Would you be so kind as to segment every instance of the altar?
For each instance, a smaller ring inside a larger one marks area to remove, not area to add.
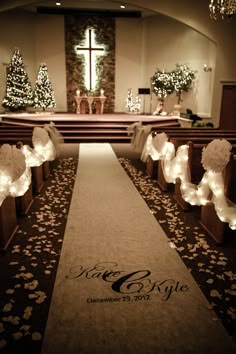
[[[93,114],[93,104],[95,104],[95,110],[96,108],[95,114],[103,114],[104,108],[104,102],[106,101],[106,97],[104,96],[83,96],[77,95],[73,97],[75,97],[76,105],[77,103],[76,112],[78,114],[86,114],[88,107],[89,113],[89,114]]]

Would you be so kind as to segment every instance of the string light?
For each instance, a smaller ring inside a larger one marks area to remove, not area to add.
[[[211,0],[209,6],[210,13],[210,17],[216,20],[220,18],[223,20],[232,18],[232,16],[236,14],[236,0]]]
[[[129,89],[128,91],[128,95],[126,99],[126,107],[128,112],[133,113],[140,113],[141,109],[141,100],[140,96],[136,96],[135,98],[135,102],[133,102],[133,96],[132,89]]]
[[[215,139],[204,148],[202,154],[202,165],[206,171],[198,185],[196,185],[190,182],[190,173],[188,163],[188,157],[189,145],[181,145],[176,152],[173,144],[167,141],[163,141],[163,145],[156,149],[153,144],[153,139],[150,133],[141,156],[144,158],[150,154],[153,158],[154,156],[161,161],[164,178],[167,183],[175,183],[176,178],[180,178],[181,182],[180,189],[182,198],[191,205],[205,205],[210,202],[213,202],[217,215],[222,222],[227,222],[232,230],[236,230],[236,205],[226,198],[224,191],[224,184],[223,171],[229,162],[230,156],[230,152],[232,148],[231,144],[226,140]],[[156,139],[160,138],[161,134],[157,134]]]

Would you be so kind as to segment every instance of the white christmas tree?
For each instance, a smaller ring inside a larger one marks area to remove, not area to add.
[[[51,82],[49,78],[48,71],[46,64],[41,64],[38,71],[37,78],[35,83],[34,96],[34,107],[37,108],[41,108],[44,110],[48,108],[52,108],[56,106],[55,97],[54,98],[54,93]]]
[[[18,111],[24,109],[33,105],[33,94],[32,87],[29,81],[28,76],[25,70],[22,56],[19,49],[15,49],[12,56],[11,63],[9,64],[7,77],[6,84],[6,92],[2,104],[3,107],[12,111]]]

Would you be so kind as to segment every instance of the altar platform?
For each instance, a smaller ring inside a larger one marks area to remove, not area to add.
[[[3,121],[11,121],[42,122],[53,121],[58,122],[63,121],[80,122],[85,121],[87,122],[91,121],[93,122],[108,121],[121,122],[119,121],[130,122],[142,122],[147,123],[160,122],[164,121],[164,122],[176,120],[182,120],[184,119],[177,116],[162,116],[139,114],[117,113],[93,114],[87,114],[65,113],[42,112],[38,113],[4,113],[0,114],[0,119]]]

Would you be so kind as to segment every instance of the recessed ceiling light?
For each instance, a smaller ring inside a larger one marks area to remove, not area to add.
[[[59,1],[57,1],[56,4],[57,6],[61,6],[61,2]]]
[[[125,5],[120,5],[120,8],[125,9]]]

